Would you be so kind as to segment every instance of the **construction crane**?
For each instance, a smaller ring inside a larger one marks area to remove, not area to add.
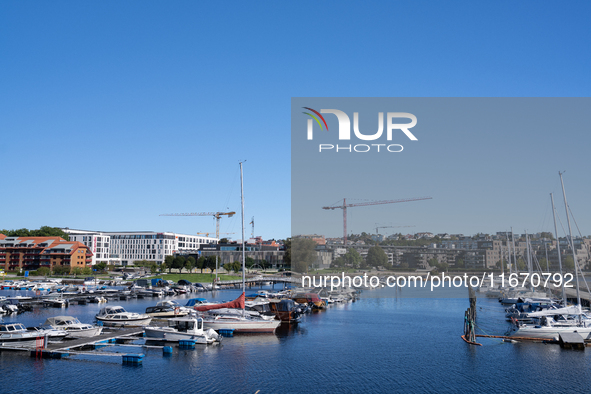
[[[379,234],[379,229],[382,228],[397,228],[410,227],[414,227],[416,226],[405,225],[403,226],[380,226],[376,227],[376,234]]]
[[[251,222],[249,224],[253,225],[252,226],[251,238],[255,239],[254,238],[254,217],[253,215]]]
[[[209,237],[210,232],[198,232],[195,234],[200,235],[206,235],[204,236]],[[235,234],[234,232],[230,233],[218,233],[221,234],[226,235]]]
[[[410,198],[394,200],[387,200],[369,201],[360,203],[348,204],[347,205],[345,197],[342,204],[338,203],[331,206],[322,207],[322,209],[329,210],[339,209],[343,209],[343,232],[344,246],[346,246],[347,238],[347,208],[350,207],[365,206],[385,204],[406,202],[432,199],[432,197],[420,197],[416,198]]]
[[[212,212],[190,213],[184,213],[166,214],[162,214],[159,216],[211,216],[215,217],[216,221],[216,237],[219,241],[219,228],[220,220],[221,216],[226,216],[231,217],[237,212],[231,211],[233,212]]]

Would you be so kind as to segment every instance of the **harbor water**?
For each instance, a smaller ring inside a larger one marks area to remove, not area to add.
[[[0,386],[3,393],[85,393],[108,392],[143,393],[161,390],[168,393],[352,393],[397,393],[420,392],[445,393],[471,392],[506,393],[562,392],[587,393],[591,390],[591,351],[567,351],[556,345],[536,343],[505,343],[498,339],[479,339],[483,347],[470,346],[461,339],[464,312],[469,305],[466,289],[442,289],[432,298],[409,298],[402,292],[387,288],[364,292],[356,302],[331,305],[326,311],[305,315],[298,325],[280,327],[275,334],[239,335],[224,339],[221,345],[197,346],[195,350],[175,347],[172,356],[164,357],[161,349],[128,348],[121,346],[108,347],[110,351],[147,354],[140,366],[123,365],[120,357],[78,355],[63,359],[36,359],[22,353],[0,352]],[[104,304],[70,305],[64,309],[36,308],[31,312],[3,317],[5,322],[17,321],[29,326],[41,324],[48,316],[63,315],[77,316],[82,322],[93,322],[94,316]],[[489,334],[500,334],[509,326],[504,320],[503,307],[494,299],[479,298],[477,303],[479,328]],[[121,305],[129,311],[143,312],[162,298],[110,301],[108,305]],[[210,300],[232,300],[241,293],[237,289],[184,297],[204,296]],[[13,296],[15,291],[1,291],[0,295]],[[182,305],[185,299],[175,297]]]

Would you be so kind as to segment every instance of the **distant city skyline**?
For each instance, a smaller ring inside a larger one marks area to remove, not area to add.
[[[0,156],[3,162],[0,228],[13,229],[47,226],[114,231],[157,231],[190,234],[216,231],[213,217],[159,217],[163,213],[236,210],[237,216],[222,219],[220,231],[241,239],[238,161],[244,160],[245,234],[250,235],[249,221],[255,217],[255,235],[283,240],[291,235],[290,101],[294,97],[587,97],[591,88],[588,18],[590,3],[485,3],[466,6],[466,2],[339,2],[338,11],[332,3],[214,3],[134,1],[122,2],[58,2],[1,2],[0,7],[3,88],[0,98]],[[349,210],[351,231],[370,231],[377,221],[416,226],[413,231],[472,233],[513,228],[532,232],[549,229],[549,192],[555,192],[557,205],[561,204],[557,172],[566,170],[565,179],[569,201],[583,234],[591,233],[587,196],[591,195],[587,160],[591,137],[587,129],[568,129],[558,113],[552,134],[529,130],[509,136],[502,133],[483,134],[476,129],[464,134],[423,135],[412,162],[378,166],[398,188],[368,196],[356,189],[318,201],[318,216],[330,227],[326,235],[342,236],[342,215],[320,209],[340,199],[390,199],[430,195],[434,200],[391,207],[387,218],[371,216],[371,207]],[[327,179],[325,190],[336,192],[336,179]],[[426,182],[412,184],[412,177]],[[397,15],[394,22],[385,17]]]

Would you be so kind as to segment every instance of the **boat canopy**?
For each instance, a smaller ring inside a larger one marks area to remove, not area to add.
[[[79,324],[80,322],[77,318],[70,316],[57,316],[48,318],[44,324],[45,325],[53,325],[51,326],[58,325],[64,325]]]
[[[295,307],[295,303],[294,301],[289,299],[284,299],[286,300],[282,300],[276,305],[277,311],[282,312],[288,312],[292,311]]]
[[[196,305],[202,304],[207,302],[208,301],[204,298],[194,298],[188,300],[185,306],[188,307],[192,307]]]

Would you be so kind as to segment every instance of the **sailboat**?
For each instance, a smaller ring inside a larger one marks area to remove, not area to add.
[[[268,320],[258,317],[249,315],[245,310],[245,274],[246,270],[245,263],[245,244],[244,211],[243,176],[242,163],[240,161],[241,200],[242,232],[242,295],[231,303],[212,305],[207,306],[207,311],[202,315],[204,327],[216,330],[234,330],[234,333],[273,333],[277,327],[281,324],[281,320]],[[234,309],[228,309],[229,307]]]
[[[563,193],[569,231],[569,239],[571,246],[575,267],[575,272],[577,300],[577,305],[568,307],[566,303],[566,296],[564,286],[562,282],[563,308],[552,310],[541,311],[528,314],[528,317],[539,318],[539,324],[535,325],[523,325],[515,327],[511,336],[518,337],[543,338],[558,339],[559,334],[564,333],[577,333],[582,336],[584,340],[591,340],[591,318],[582,313],[578,277],[578,264],[572,236],[569,211],[562,177],[562,173],[559,172]],[[550,193],[551,197],[557,246],[559,248],[559,240],[557,232],[553,195]],[[560,248],[558,252],[560,270],[562,276],[562,266],[560,256]]]

